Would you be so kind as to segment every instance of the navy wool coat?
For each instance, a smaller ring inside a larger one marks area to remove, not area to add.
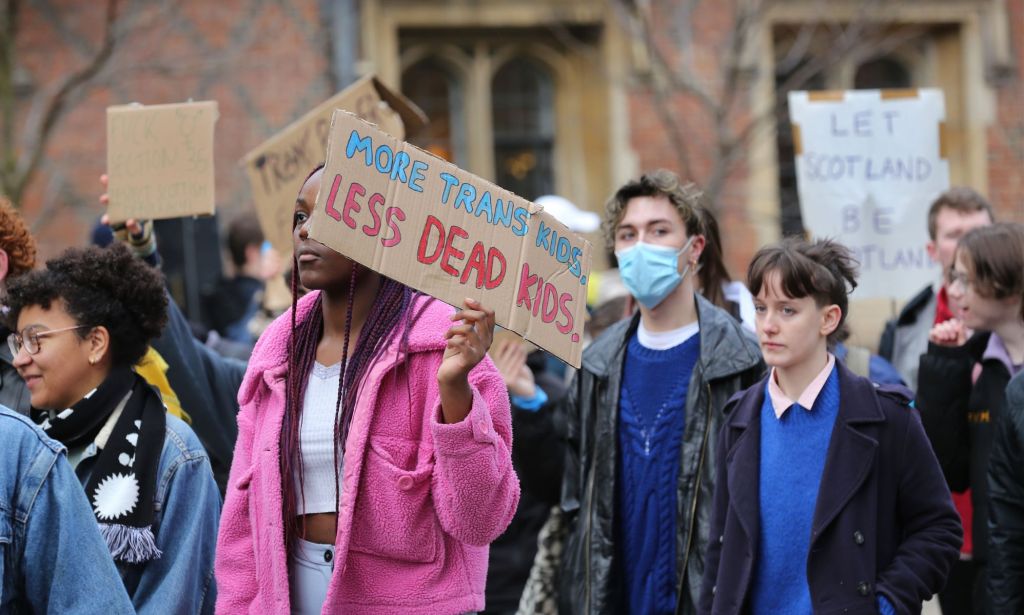
[[[883,594],[899,613],[920,613],[921,603],[942,588],[962,543],[962,529],[944,478],[916,413],[905,396],[893,390],[879,389],[838,362],[840,405],[828,449],[814,513],[806,573],[815,614],[878,614],[876,595]],[[759,517],[760,423],[767,379],[733,397],[726,409],[727,415],[719,436],[718,463],[719,479],[714,496],[713,516],[700,604],[700,613],[731,614],[746,613],[758,555]]]

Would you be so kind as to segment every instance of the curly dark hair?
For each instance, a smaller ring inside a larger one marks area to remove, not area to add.
[[[21,310],[34,304],[48,310],[54,301],[63,300],[67,311],[79,324],[104,327],[109,331],[112,362],[115,367],[132,366],[143,357],[151,340],[159,336],[167,319],[167,301],[161,274],[134,256],[129,249],[120,243],[106,248],[69,249],[57,258],[47,261],[45,269],[32,272],[13,280],[8,287],[9,325],[14,330]],[[84,339],[89,333],[88,329],[80,329],[76,332]]]
[[[29,271],[35,266],[36,252],[36,243],[18,212],[6,198],[0,197],[0,246],[8,255],[9,270],[8,275],[14,277]]]

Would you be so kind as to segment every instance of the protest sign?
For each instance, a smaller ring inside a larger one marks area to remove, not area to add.
[[[941,136],[945,112],[942,91],[931,89],[910,90],[873,90],[838,92],[791,92],[788,97],[793,127],[799,197],[804,225],[814,236],[835,238],[851,249],[860,263],[860,283],[854,294],[854,298],[884,297],[906,299],[940,274],[927,255],[927,212],[932,201],[949,186],[949,165]]]
[[[291,233],[294,202],[304,180],[313,168],[324,161],[332,114],[335,109],[345,109],[375,124],[386,132],[400,139],[414,133],[426,123],[426,117],[410,100],[388,89],[374,77],[367,76],[325,101],[245,155],[242,162],[249,180],[253,199],[264,235],[286,259],[292,252]]]
[[[215,202],[213,138],[218,109],[215,101],[146,106],[137,104],[107,107],[107,164],[109,204],[107,212],[112,222],[122,222],[130,218],[149,219],[163,219],[214,213]]]
[[[309,230],[310,236],[363,265],[460,308],[465,298],[474,298],[495,311],[497,323],[545,349],[573,366],[580,367],[587,281],[591,265],[591,245],[534,204],[396,138],[344,111],[334,112],[325,171]]]

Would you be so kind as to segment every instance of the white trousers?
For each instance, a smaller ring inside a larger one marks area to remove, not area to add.
[[[290,591],[291,613],[295,615],[319,615],[322,611],[334,565],[335,545],[313,543],[296,537],[289,555]]]

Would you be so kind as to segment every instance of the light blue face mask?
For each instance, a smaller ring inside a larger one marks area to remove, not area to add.
[[[678,267],[678,258],[692,243],[696,236],[692,236],[681,249],[677,249],[640,242],[629,248],[616,252],[621,279],[629,291],[641,304],[650,309],[660,304],[667,296],[673,292],[690,270],[689,262],[680,274]]]

